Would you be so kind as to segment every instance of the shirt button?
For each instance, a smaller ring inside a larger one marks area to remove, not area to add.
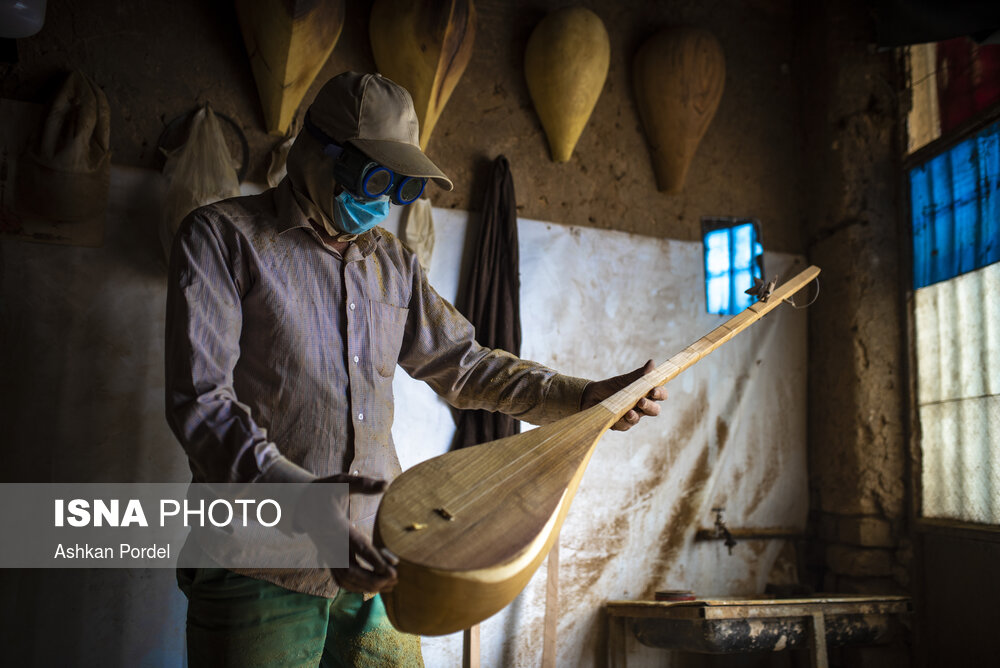
[[[358,415],[358,419],[359,421],[363,421],[364,419],[364,415],[363,413],[359,413]]]
[[[356,476],[359,475],[359,470],[354,470],[352,474]]]
[[[350,303],[349,306],[350,310],[354,311],[356,307],[354,303]]]
[[[355,355],[353,358],[354,363],[359,363],[359,356]]]

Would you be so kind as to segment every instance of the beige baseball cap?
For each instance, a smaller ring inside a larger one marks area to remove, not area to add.
[[[362,74],[355,72],[345,72],[330,79],[320,90],[308,111],[310,121],[336,142],[352,144],[374,160],[395,172],[407,176],[429,178],[446,190],[453,190],[453,183],[421,150],[419,144],[419,124],[410,94],[402,87],[379,74]]]

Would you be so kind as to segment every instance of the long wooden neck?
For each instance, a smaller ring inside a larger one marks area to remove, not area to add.
[[[821,272],[817,266],[810,266],[775,290],[766,301],[759,301],[725,322],[700,339],[658,366],[652,371],[603,401],[600,405],[614,414],[616,421],[626,414],[643,397],[652,389],[666,383],[700,360],[758,320],[808,284]]]

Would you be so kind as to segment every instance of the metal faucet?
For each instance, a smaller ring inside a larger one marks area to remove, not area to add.
[[[722,515],[725,509],[722,507],[715,507],[711,510],[716,513],[715,524],[715,538],[725,538],[724,544],[728,549],[728,553],[731,555],[736,542],[723,520]]]

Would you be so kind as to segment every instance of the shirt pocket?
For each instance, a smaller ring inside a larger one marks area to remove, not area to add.
[[[379,375],[388,378],[393,376],[403,338],[408,312],[407,308],[387,304],[369,299],[370,325],[369,329],[372,359],[375,368]]]

